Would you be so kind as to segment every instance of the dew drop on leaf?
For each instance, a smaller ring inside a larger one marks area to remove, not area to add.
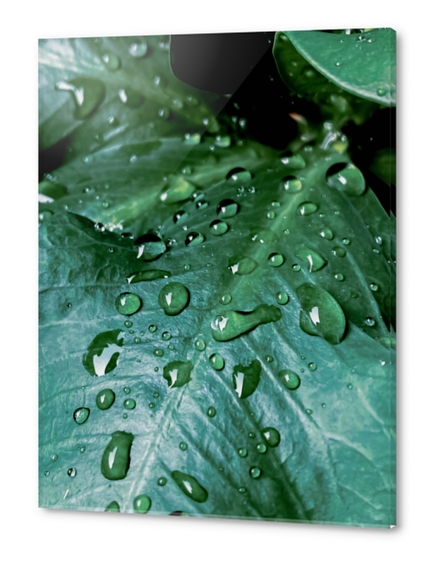
[[[211,366],[214,370],[219,371],[223,369],[225,364],[225,362],[222,356],[218,353],[213,353],[209,358],[209,362]]]
[[[309,272],[314,272],[318,271],[324,267],[327,263],[327,261],[315,251],[308,248],[302,247],[297,249],[294,255],[304,262],[308,264]]]
[[[278,446],[280,442],[281,437],[279,431],[274,428],[270,427],[268,427],[262,430],[261,429],[261,434],[264,439],[266,443],[269,447],[274,448]]]
[[[302,188],[302,184],[300,180],[294,176],[286,176],[282,181],[282,187],[286,192],[291,193],[295,193],[299,192]]]
[[[121,101],[125,106],[132,109],[136,109],[140,107],[144,102],[144,96],[130,87],[126,87],[119,90],[118,94]]]
[[[318,206],[314,203],[309,201],[306,201],[298,205],[297,210],[297,214],[301,215],[302,216],[308,216],[314,213],[318,210]]]
[[[178,471],[173,471],[171,475],[173,479],[182,492],[188,497],[194,501],[200,503],[204,503],[208,497],[208,493],[206,489],[202,487],[196,478],[186,473]]]
[[[212,406],[208,408],[207,412],[207,416],[211,418],[215,417],[217,412],[216,413],[216,409]]]
[[[98,79],[87,77],[78,77],[68,82],[64,81],[56,83],[55,89],[59,91],[69,91],[73,96],[75,104],[75,119],[82,120],[90,116],[101,104],[105,97],[106,89],[104,83]]]
[[[238,203],[237,203],[231,199],[223,199],[219,204],[217,208],[217,214],[225,218],[229,218],[234,216],[238,213],[239,207]]]
[[[135,400],[131,399],[126,399],[123,404],[126,409],[131,410],[135,409],[136,405],[136,404]]]
[[[254,479],[258,479],[261,475],[261,470],[257,467],[251,467],[249,472],[251,477]]]
[[[142,306],[142,302],[141,298],[137,295],[133,293],[126,292],[119,295],[118,296],[115,301],[115,305],[117,310],[120,314],[129,316],[134,314],[139,311]]]
[[[283,385],[289,390],[296,390],[300,385],[300,377],[294,372],[290,370],[283,370],[278,373],[278,377],[279,377]]]
[[[105,510],[105,512],[114,512],[119,513],[120,511],[120,507],[117,501],[113,501],[109,503]]]
[[[180,314],[187,306],[189,302],[190,296],[188,289],[180,283],[176,282],[171,282],[163,287],[160,292],[158,298],[158,302],[166,315],[173,316]]]
[[[270,266],[275,267],[280,267],[284,262],[284,258],[282,254],[276,253],[271,253],[268,257],[268,262]]]
[[[101,462],[101,471],[103,476],[111,481],[120,480],[125,478],[129,469],[130,461],[130,451],[134,437],[131,433],[127,433],[122,431],[117,431],[112,434],[111,439],[103,454]]]
[[[90,409],[89,409],[85,407],[80,407],[74,411],[73,416],[74,421],[79,425],[80,425],[84,424],[87,420],[90,414]]]
[[[210,225],[210,229],[212,234],[216,236],[220,236],[224,234],[228,231],[229,228],[227,223],[223,221],[219,220],[214,220]]]
[[[150,510],[151,506],[151,500],[148,496],[144,495],[139,495],[134,499],[133,503],[133,507],[135,512],[140,514],[144,514],[148,512]]]
[[[185,245],[188,246],[194,246],[202,243],[205,239],[203,235],[201,233],[197,232],[190,232],[186,237],[185,241]]]
[[[97,394],[96,399],[96,403],[97,407],[101,410],[107,410],[114,404],[115,400],[115,393],[110,389],[103,389]]]
[[[276,293],[276,300],[278,304],[283,305],[287,304],[289,300],[289,297],[287,293],[282,291],[278,291],[280,292]]]

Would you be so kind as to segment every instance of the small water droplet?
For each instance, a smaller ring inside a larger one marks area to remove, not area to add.
[[[215,408],[212,406],[208,408],[207,412],[207,416],[211,418],[215,417],[217,412]]]
[[[74,468],[69,468],[67,472],[68,476],[71,476],[69,477],[74,478],[77,474],[77,470]]]
[[[336,275],[334,276],[336,280],[340,282],[344,281],[345,278],[343,274],[339,273],[336,273],[338,274],[334,274]]]
[[[251,477],[254,479],[258,479],[261,475],[261,470],[257,467],[251,467],[249,472]]]
[[[89,417],[90,413],[90,408],[80,407],[74,411],[73,416],[74,421],[79,425],[81,425],[85,423]]]
[[[227,293],[222,295],[219,300],[221,304],[227,305],[232,301],[232,297],[231,295]]]
[[[370,327],[375,326],[376,323],[374,319],[370,317],[368,317],[367,319],[366,317],[365,324]]]
[[[219,371],[223,369],[225,364],[225,362],[222,356],[218,353],[213,353],[209,358],[209,362],[211,366],[214,370]]]
[[[184,442],[180,442],[179,447],[182,451],[186,451],[188,447],[187,443]]]
[[[267,446],[263,443],[258,443],[256,447],[257,451],[262,454],[266,453],[267,449]]]
[[[156,348],[155,350],[154,348],[153,354],[158,357],[163,357],[164,355],[164,351],[162,349],[158,348]]]
[[[317,365],[314,363],[312,362],[308,364],[309,369],[312,371],[316,371],[317,369]]]
[[[284,258],[282,254],[276,253],[271,253],[268,257],[268,262],[270,266],[275,267],[280,267],[284,262]]]
[[[135,512],[140,514],[144,514],[148,512],[150,510],[151,506],[151,500],[148,496],[144,495],[139,495],[134,499],[133,503],[133,507]]]
[[[162,487],[166,485],[167,481],[168,480],[164,477],[160,477],[157,482],[158,486],[161,486]]]

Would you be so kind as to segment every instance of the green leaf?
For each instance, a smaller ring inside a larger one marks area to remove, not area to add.
[[[335,34],[316,31],[287,31],[283,32],[291,41],[295,48],[313,68],[341,89],[360,97],[383,105],[392,106],[396,105],[396,32],[390,28],[378,28],[363,33]],[[314,76],[311,86],[316,82],[320,87],[324,87],[324,83],[321,78]]]
[[[157,230],[160,237],[177,241],[155,261],[140,262],[133,241],[108,231],[102,232],[88,219],[60,211],[43,221],[40,227],[40,506],[87,510],[132,512],[143,496],[150,515],[180,511],[194,515],[384,527],[395,524],[394,354],[391,324],[395,274],[392,253],[391,222],[370,188],[358,197],[340,181],[335,187],[326,183],[336,164],[341,175],[350,159],[328,143],[299,151],[307,166],[298,171],[288,170],[280,158],[259,161],[247,168],[253,176],[207,183],[200,205],[188,200],[181,206],[190,218],[183,224],[166,217]],[[319,288],[339,306],[348,324],[340,342],[306,333],[299,324],[302,310],[316,323],[312,305],[300,302],[297,291],[305,283]],[[213,336],[215,318],[222,327],[228,312],[251,312],[259,307],[271,307],[279,312],[270,322],[266,312],[230,341],[217,341]],[[190,293],[190,303],[176,316],[167,316],[157,302],[161,291],[168,283],[181,283]],[[114,304],[119,294],[132,291],[142,299],[142,308],[129,318],[118,313]],[[114,369],[110,357],[102,358],[110,369],[100,376],[91,376],[85,366],[91,353],[99,364],[106,347],[118,354]],[[322,257],[327,264],[314,272],[295,255],[303,245]],[[104,388],[113,390],[117,399],[105,412],[96,406],[96,398]],[[165,275],[131,285],[127,282],[133,273],[158,269]],[[240,276],[231,260],[234,256],[249,258],[259,264]],[[236,390],[233,375],[248,374],[247,398]],[[277,445],[267,447],[261,433],[274,429],[281,435]],[[92,411],[86,422],[78,426],[72,413],[82,406]],[[286,188],[286,176],[294,173],[302,188],[293,192]],[[221,235],[214,235],[213,220],[222,220],[230,227]],[[286,369],[300,376],[301,384],[286,384]],[[204,242],[186,245],[190,233],[197,233]],[[284,258],[277,268],[268,258],[276,252]],[[217,372],[209,359],[217,353],[222,356]],[[137,403],[132,411],[122,405],[126,396]],[[174,370],[186,369],[179,386]],[[122,446],[117,466],[115,440]],[[217,210],[222,208],[231,210],[222,217]],[[289,300],[276,297],[282,291]]]
[[[202,134],[226,101],[218,96],[202,92],[179,81],[172,73],[169,63],[169,39],[158,36],[143,37],[84,38],[64,39],[45,39],[39,41],[39,143],[41,152],[53,148],[54,159],[62,142],[67,144],[61,149],[66,150],[64,158],[66,162],[92,153],[107,145],[142,142],[156,138],[197,132]]]

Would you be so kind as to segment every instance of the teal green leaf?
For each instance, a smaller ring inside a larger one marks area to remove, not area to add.
[[[392,106],[396,105],[396,32],[390,28],[376,28],[363,33],[335,34],[316,31],[287,31],[283,32],[291,41],[295,48],[313,68],[341,89],[360,97],[383,105]],[[313,80],[323,83],[319,76],[314,76]]]
[[[102,231],[89,219],[59,209],[40,224],[40,391],[39,504],[44,507],[102,511],[118,504],[125,513],[134,513],[134,499],[146,495],[151,515],[180,511],[200,517],[224,517],[382,527],[395,524],[394,304],[395,300],[394,218],[390,219],[369,187],[356,198],[327,183],[327,171],[335,164],[350,164],[349,158],[329,144],[298,150],[307,165],[296,173],[303,189],[292,194],[283,187],[286,173],[279,158],[259,158],[248,168],[253,177],[251,190],[202,171],[204,209],[192,199],[172,207],[158,201],[164,212],[148,219],[163,241],[176,240],[157,260],[147,263],[138,260],[133,241],[114,232]],[[326,291],[343,311],[347,329],[337,345],[303,331],[299,323],[303,305],[297,291],[304,283]],[[115,309],[117,295],[130,291],[129,276],[156,269],[172,274],[168,281],[182,284],[190,293],[190,304],[177,316],[166,316],[157,300],[167,281],[164,275],[133,285],[133,291],[142,298],[143,307],[129,319]],[[216,341],[212,335],[213,318],[234,311],[252,311],[261,306],[278,309],[278,321],[264,322],[228,341]],[[115,368],[94,377],[82,355],[100,356],[122,337]],[[260,364],[260,375],[252,377],[254,389],[247,398],[240,398],[232,382],[236,367]],[[230,229],[221,237],[210,236],[220,202],[228,198],[238,203],[238,213],[225,219]],[[313,272],[294,255],[303,244],[327,261],[326,266]],[[234,275],[229,265],[232,256],[247,256],[259,264],[248,275]],[[280,432],[280,444],[262,453],[256,447],[262,431],[270,427]],[[118,398],[105,412],[94,406],[99,392],[110,388]],[[78,426],[72,415],[79,406],[92,409],[87,422]],[[289,370],[302,378],[292,391],[279,373]],[[295,210],[307,200],[317,205],[318,211],[304,217]],[[206,240],[197,246],[184,245],[189,232],[199,232]],[[180,386],[173,381],[171,363],[186,367]],[[268,256],[276,251],[285,258],[281,267],[269,267]],[[172,219],[178,209],[188,212],[187,229]],[[123,447],[118,465],[112,464],[115,438]],[[133,410],[126,410],[120,397],[126,394],[137,403]],[[217,352],[221,357],[220,370],[212,369],[210,359]],[[283,290],[290,299],[280,306],[276,295]],[[255,235],[270,229],[274,235],[263,237],[265,244]],[[331,240],[318,234],[325,229],[332,230]],[[250,452],[243,458],[237,451],[246,448]],[[105,341],[107,332],[117,338]],[[161,336],[169,331],[169,342]],[[342,283],[334,277],[343,273]],[[216,415],[206,414],[213,407]]]

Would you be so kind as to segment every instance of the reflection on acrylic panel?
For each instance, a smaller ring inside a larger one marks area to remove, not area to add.
[[[39,468],[39,506],[48,508],[379,527],[395,525],[395,33],[390,28],[341,30],[39,40],[39,237],[40,241]]]

